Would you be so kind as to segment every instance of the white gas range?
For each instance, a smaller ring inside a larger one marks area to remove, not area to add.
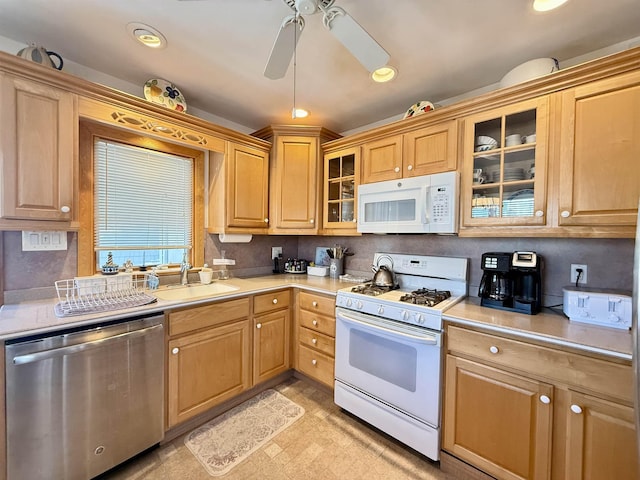
[[[397,288],[378,288],[370,284],[360,285],[339,290],[336,299],[335,403],[435,461],[439,459],[440,435],[442,313],[466,297],[468,290],[468,260],[464,258],[375,253],[374,264],[379,265],[385,264],[394,271]]]

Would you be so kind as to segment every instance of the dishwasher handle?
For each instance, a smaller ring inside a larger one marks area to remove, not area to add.
[[[163,329],[163,324],[158,324],[147,328],[119,334],[83,343],[57,348],[42,351],[23,355],[19,355],[13,358],[12,363],[15,365],[21,365],[31,363],[61,356],[74,354],[98,347],[108,342],[123,340],[131,340],[148,334],[157,329]]]

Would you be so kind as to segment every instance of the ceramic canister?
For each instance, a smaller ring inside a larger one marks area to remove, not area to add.
[[[61,70],[63,66],[63,61],[60,55],[52,51],[48,51],[43,47],[35,45],[31,45],[22,49],[17,54],[17,56],[34,62],[42,65]],[[51,57],[55,57],[58,61],[58,66],[54,61]]]

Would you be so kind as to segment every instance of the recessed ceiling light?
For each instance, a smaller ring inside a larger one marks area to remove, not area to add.
[[[135,22],[127,24],[127,30],[131,36],[139,42],[148,47],[156,49],[166,48],[167,44],[167,40],[159,31],[148,25]]]
[[[552,10],[562,5],[569,0],[534,0],[533,5],[533,9],[540,12],[544,12]]]
[[[292,119],[300,118],[304,118],[308,116],[310,114],[307,110],[299,108],[293,108],[292,111]]]
[[[374,81],[380,83],[384,83],[392,80],[397,75],[397,71],[394,67],[390,66],[386,66],[379,68],[372,72],[371,77]]]

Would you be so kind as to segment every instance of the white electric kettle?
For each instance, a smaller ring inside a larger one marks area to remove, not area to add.
[[[63,60],[60,55],[52,51],[48,51],[43,47],[33,44],[28,47],[21,49],[16,55],[20,57],[40,64],[49,67],[61,70],[63,66]],[[56,57],[58,64],[57,66],[52,57]]]

